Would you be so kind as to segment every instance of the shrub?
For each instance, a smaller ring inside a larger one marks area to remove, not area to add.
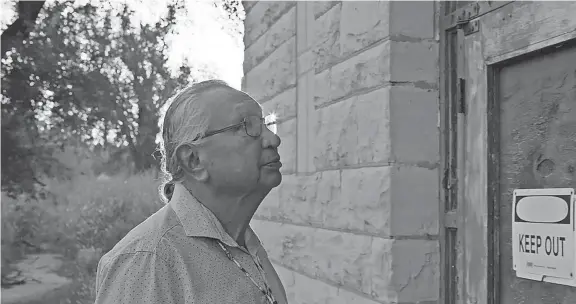
[[[20,239],[43,248],[48,244],[49,250],[59,252],[76,262],[74,277],[80,283],[75,293],[81,293],[83,297],[92,297],[96,266],[101,255],[109,250],[132,229],[163,206],[157,194],[158,184],[153,171],[125,178],[120,176],[112,177],[106,180],[99,180],[92,176],[78,176],[69,181],[55,180],[45,181],[50,194],[41,200],[35,200],[23,198],[16,200],[2,196],[2,273],[7,265],[23,252]]]
[[[67,241],[76,244],[74,249],[78,250],[84,248],[97,248],[107,252],[129,231],[162,206],[157,194],[158,184],[151,173],[146,173],[141,175],[133,176],[126,179],[119,177],[113,177],[107,180],[97,180],[92,177],[80,177],[68,183],[60,183],[51,186],[57,200],[54,208],[49,208],[52,216],[60,218],[51,224],[56,226],[48,230],[61,232],[61,236]]]

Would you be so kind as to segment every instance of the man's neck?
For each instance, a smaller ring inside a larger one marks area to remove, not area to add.
[[[241,246],[245,246],[245,233],[253,216],[260,204],[267,194],[262,192],[251,193],[241,196],[235,196],[219,195],[203,187],[196,187],[185,185],[185,187],[191,191],[196,199],[212,212],[220,222],[227,233]]]

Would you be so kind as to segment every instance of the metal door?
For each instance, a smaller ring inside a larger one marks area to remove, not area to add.
[[[511,236],[511,194],[514,188],[576,187],[576,47],[576,2],[517,2],[467,1],[463,3],[445,2],[442,6],[440,22],[441,34],[441,86],[443,143],[444,191],[442,245],[442,303],[498,303],[507,304],[526,303],[576,303],[576,288],[518,279],[512,269]]]

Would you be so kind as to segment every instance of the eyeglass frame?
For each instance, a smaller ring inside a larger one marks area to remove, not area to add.
[[[266,127],[267,129],[269,125],[273,125],[277,123],[276,121],[265,123],[266,118],[264,117],[260,117],[255,115],[251,115],[244,118],[243,118],[242,122],[232,125],[216,130],[212,131],[208,131],[202,136],[198,139],[202,139],[218,134],[243,126],[245,132],[247,136],[249,136],[253,138],[256,138],[262,135],[263,129],[261,128]],[[255,136],[248,134],[247,127],[247,120],[251,117],[255,117],[259,119],[260,119],[260,130],[259,135]]]

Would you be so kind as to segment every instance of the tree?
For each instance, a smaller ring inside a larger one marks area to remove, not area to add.
[[[51,162],[40,156],[49,155],[50,148],[63,145],[71,138],[79,138],[94,145],[124,147],[129,151],[133,159],[135,172],[145,170],[158,164],[152,155],[156,148],[155,139],[158,132],[158,121],[160,109],[171,94],[188,82],[192,70],[185,62],[175,74],[168,67],[166,37],[171,34],[176,21],[176,12],[183,7],[178,2],[170,4],[166,15],[155,24],[132,24],[130,20],[135,12],[125,5],[118,11],[103,3],[97,7],[89,3],[80,6],[71,1],[48,4],[38,19],[36,27],[20,44],[15,42],[16,52],[8,52],[2,68],[3,75],[2,86],[2,186],[21,184],[23,179],[34,180],[38,174],[39,161],[31,162],[26,166],[18,161],[24,155],[30,155],[30,159],[42,159]],[[14,178],[19,171],[29,172],[22,178]],[[18,142],[24,133],[29,134],[23,143]],[[21,166],[30,167],[23,171]]]
[[[38,144],[37,134],[31,104],[24,99],[30,99],[35,92],[26,88],[20,91],[18,87],[26,78],[26,71],[14,69],[6,74],[3,68],[2,79],[2,107],[1,142],[2,146],[1,157],[2,164],[1,181],[3,190],[7,190],[8,195],[12,196],[24,192],[33,192],[35,184],[41,184],[36,177],[36,171],[44,171],[48,170],[50,150],[46,145]],[[1,45],[2,59],[6,58],[9,50],[18,52],[23,43],[28,37],[43,6],[45,1],[21,1],[16,4],[18,17],[1,35]],[[4,97],[8,95],[20,95],[21,98],[17,98],[8,103]]]
[[[27,38],[29,33],[33,30],[36,20],[41,10],[44,5],[45,1],[18,1],[17,6],[18,17],[1,35],[1,47],[2,59],[4,59],[7,51],[21,44],[23,40]]]

